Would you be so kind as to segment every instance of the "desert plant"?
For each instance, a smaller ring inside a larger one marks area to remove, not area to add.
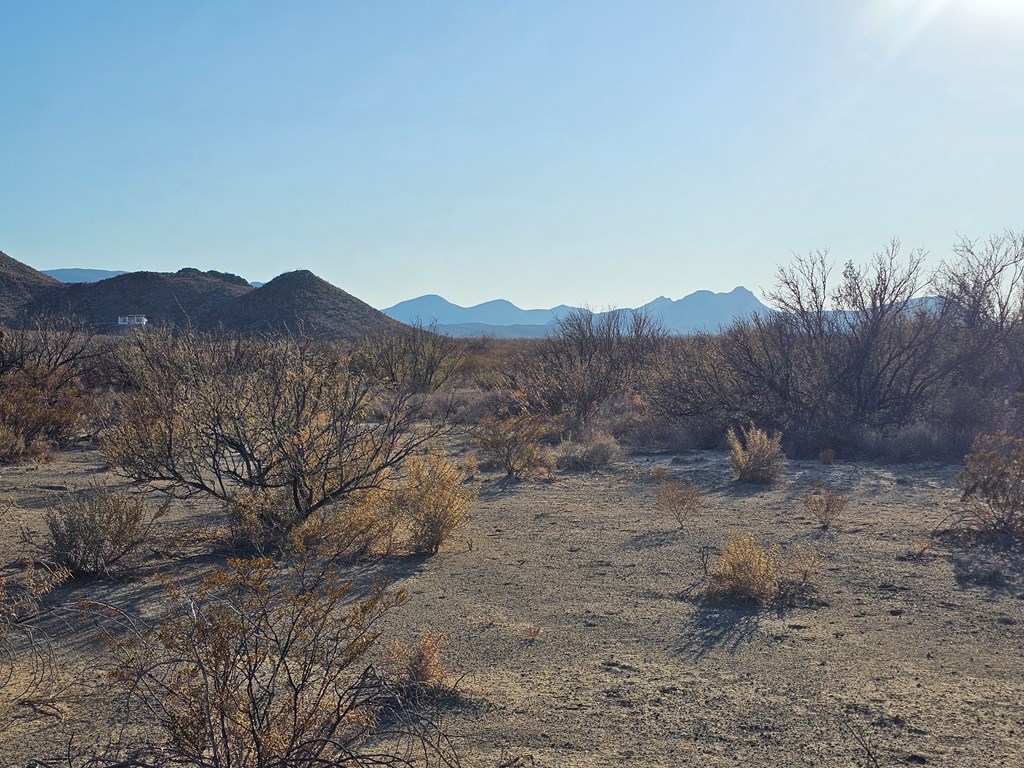
[[[656,492],[656,507],[659,511],[670,514],[674,517],[680,527],[683,528],[685,524],[703,505],[703,499],[696,485],[690,482],[683,482],[664,479],[659,482]]]
[[[120,416],[103,443],[113,463],[129,477],[149,482],[159,490],[176,497],[206,494],[230,506],[240,495],[255,494],[271,499],[252,506],[253,514],[268,516],[262,527],[292,529],[321,509],[339,505],[352,494],[383,486],[408,457],[449,429],[444,412],[426,419],[421,396],[353,370],[351,359],[338,348],[295,336],[271,342],[264,339],[216,339],[189,331],[175,336],[157,333],[135,335],[126,367],[132,386],[120,402]]]
[[[467,357],[467,346],[465,342],[455,339],[438,331],[436,322],[426,325],[418,321],[409,324],[387,329],[365,340],[356,353],[356,363],[370,372],[377,378],[389,382],[397,388],[420,393],[432,392],[452,383],[461,373]]]
[[[501,369],[507,387],[524,393],[532,411],[564,419],[571,433],[577,437],[584,434],[603,405],[639,384],[659,356],[668,332],[649,312],[642,310],[613,310],[599,314],[583,308],[568,312],[558,320],[555,328],[543,339],[533,344],[527,353],[517,357]]]
[[[388,555],[394,552],[402,514],[390,489],[372,488],[352,495],[345,502],[344,509],[338,514],[324,510],[316,512],[290,531],[287,540],[269,551],[273,553],[283,552],[290,556],[316,555],[342,561],[353,560],[374,555]]]
[[[558,465],[562,468],[581,471],[593,471],[607,467],[622,453],[617,441],[610,435],[598,432],[590,434],[578,441],[566,440],[558,447]]]
[[[542,442],[553,437],[558,431],[557,425],[549,418],[524,411],[512,415],[506,412],[484,416],[474,431],[477,446],[483,460],[504,470],[509,478],[526,478],[535,473],[543,467],[545,459]]]
[[[708,593],[718,597],[767,603],[778,595],[781,581],[781,565],[777,546],[765,547],[757,543],[752,534],[739,535],[732,532],[727,539],[709,576]]]
[[[410,458],[406,465],[407,478],[395,493],[394,503],[402,516],[409,521],[412,550],[417,553],[432,554],[464,524],[468,508],[475,494],[463,483],[463,477],[457,466],[442,454],[429,453]]]
[[[443,662],[443,653],[449,642],[446,634],[428,628],[422,630],[416,642],[410,645],[399,638],[393,639],[387,649],[383,664],[383,672],[391,687],[398,692],[402,702],[415,703],[444,688],[448,673]]]
[[[731,533],[722,547],[714,566],[708,570],[707,593],[714,597],[765,604],[775,600],[797,597],[815,586],[815,580],[822,563],[821,555],[812,548],[795,544],[784,553],[777,545],[766,547],[758,543],[752,533],[742,534]]]
[[[962,490],[962,500],[968,504],[958,521],[961,527],[977,533],[1004,537],[1016,543],[1024,539],[1024,439],[1001,433],[978,437],[965,459],[965,467],[956,480]]]
[[[82,492],[66,494],[56,499],[54,505],[44,515],[47,537],[40,542],[30,534],[23,534],[26,541],[48,560],[66,569],[73,576],[110,578],[126,572],[137,565],[151,537],[153,525],[167,510],[167,504],[151,513],[144,499],[121,490],[112,491],[101,487],[93,487]]]
[[[752,425],[740,429],[740,435],[730,428],[727,434],[728,443],[730,448],[730,465],[738,482],[757,484],[772,484],[778,480],[785,468],[786,458],[781,446],[781,433],[770,434]]]
[[[837,494],[830,489],[820,487],[813,493],[805,496],[802,503],[805,513],[817,520],[822,529],[828,529],[844,512],[849,502],[848,498]]]
[[[40,601],[44,595],[70,577],[69,572],[61,566],[41,564],[33,561],[13,563],[0,550],[0,689],[6,696],[8,685],[13,678],[15,637],[33,639],[33,628],[30,620],[36,615]],[[6,525],[4,518],[10,513],[10,505],[0,502],[0,523]],[[41,645],[33,641],[27,645],[39,655],[43,655]],[[16,695],[24,693],[20,685]],[[31,680],[30,687],[39,680]]]
[[[133,748],[137,765],[186,765],[201,768],[292,768],[316,765],[410,765],[410,739],[425,763],[430,756],[449,766],[455,760],[449,744],[412,709],[369,658],[385,616],[406,599],[402,592],[378,591],[356,599],[352,584],[338,581],[331,562],[305,559],[280,569],[269,558],[228,561],[228,567],[205,577],[194,592],[169,581],[166,587],[174,606],[153,625],[134,625],[127,635],[115,622],[108,637],[119,658],[115,680],[133,696],[135,710],[158,728],[160,736]]]

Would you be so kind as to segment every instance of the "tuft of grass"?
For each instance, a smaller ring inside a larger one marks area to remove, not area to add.
[[[769,434],[751,424],[748,428],[741,428],[739,434],[732,428],[728,429],[727,438],[730,449],[730,464],[736,479],[740,482],[756,484],[773,484],[780,478],[785,468],[786,458],[781,446],[782,433]]]
[[[1014,543],[1024,540],[1024,439],[1003,433],[978,436],[966,457],[964,469],[956,479],[963,492],[962,499],[967,505],[958,521],[959,527],[976,534],[999,537]]]
[[[464,525],[469,506],[475,494],[463,483],[463,476],[456,464],[440,453],[430,453],[425,455],[411,457],[407,463],[408,479],[396,493],[395,503],[409,522],[412,548],[414,552],[422,554],[436,554],[443,543]]]
[[[594,471],[606,468],[621,455],[621,449],[615,438],[610,435],[598,432],[590,435],[582,441],[577,442],[568,440],[559,445],[558,465],[563,468],[581,471]]]
[[[385,675],[390,685],[398,694],[400,701],[413,703],[445,688],[448,672],[443,662],[443,653],[449,642],[445,634],[429,628],[424,628],[416,642],[410,645],[398,638],[393,639],[387,650],[384,661]]]

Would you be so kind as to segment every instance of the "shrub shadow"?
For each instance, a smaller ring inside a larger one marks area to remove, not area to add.
[[[740,603],[698,598],[695,602],[695,610],[693,616],[693,632],[685,642],[676,650],[681,654],[693,660],[701,659],[717,648],[723,648],[732,654],[742,645],[752,640],[760,627],[764,613],[764,609],[753,603]]]

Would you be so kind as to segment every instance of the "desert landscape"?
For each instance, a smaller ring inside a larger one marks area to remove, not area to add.
[[[1017,437],[1024,238],[1008,232],[981,245],[960,243],[958,266],[928,280],[947,289],[940,299],[917,300],[920,263],[890,253],[857,271],[848,268],[827,312],[802,304],[819,259],[780,269],[776,311],[739,319],[720,332],[675,337],[645,311],[569,312],[542,339],[454,339],[420,323],[401,325],[363,306],[346,339],[288,331],[284,320],[302,294],[262,306],[267,331],[245,335],[155,324],[105,334],[74,318],[37,314],[0,332],[3,537],[4,762],[23,766],[329,765],[1015,765],[1024,747],[1020,627],[1024,617],[1024,440]],[[350,297],[341,297],[332,327],[342,330]]]
[[[0,575],[0,768],[779,768],[1024,767],[1024,110],[1024,0],[629,0],[467,2],[6,0],[0,9]]]

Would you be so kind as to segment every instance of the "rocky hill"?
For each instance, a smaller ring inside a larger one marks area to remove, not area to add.
[[[269,282],[236,298],[222,308],[220,323],[225,330],[242,334],[276,334],[292,331],[300,331],[315,338],[334,339],[352,339],[366,336],[393,327],[400,327],[398,323],[359,299],[318,277],[308,270],[300,270],[282,274]]]
[[[287,273],[256,289],[240,276],[227,273],[186,268],[174,273],[131,272],[93,282],[63,283],[0,253],[0,321],[10,323],[40,314],[73,315],[99,332],[117,331],[119,315],[144,315],[150,323],[212,331],[223,330],[243,335],[276,334],[297,330],[322,339],[356,339],[388,327],[398,327],[398,323],[351,295],[304,270]]]
[[[8,321],[20,315],[25,307],[32,299],[60,286],[59,281],[20,262],[0,251],[0,321]]]

